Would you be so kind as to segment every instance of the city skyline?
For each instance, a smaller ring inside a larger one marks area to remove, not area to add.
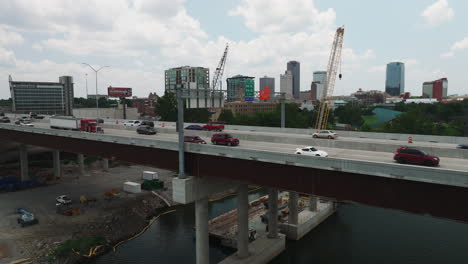
[[[10,73],[14,79],[45,81],[55,80],[56,76],[67,75],[74,76],[76,96],[85,97],[85,73],[92,79],[94,74],[81,64],[84,60],[94,66],[111,65],[111,69],[99,73],[99,93],[104,93],[107,86],[125,86],[134,88],[134,94],[141,97],[153,92],[162,95],[164,91],[164,70],[185,65],[206,67],[213,73],[227,41],[230,47],[222,83],[229,77],[239,74],[260,77],[265,75],[275,77],[275,86],[279,88],[279,75],[284,72],[284,64],[294,59],[301,63],[301,92],[310,88],[313,71],[326,70],[333,34],[336,28],[344,24],[346,29],[343,48],[342,81],[337,80],[334,95],[349,94],[359,88],[366,90],[384,90],[386,63],[393,61],[402,61],[406,68],[406,91],[420,96],[422,82],[447,77],[450,81],[450,94],[467,94],[466,79],[461,67],[468,57],[468,39],[463,26],[468,20],[460,12],[468,8],[468,2],[448,0],[425,0],[410,4],[401,0],[390,3],[377,3],[367,0],[357,5],[336,0],[326,1],[294,1],[288,4],[278,1],[255,0],[251,1],[233,0],[215,4],[206,0],[195,1],[191,0],[170,2],[141,0],[129,1],[123,0],[73,3],[74,12],[69,12],[69,1],[6,1],[0,3],[0,12],[3,18],[0,24],[0,74],[4,81],[0,83],[0,98],[9,98],[8,77]],[[265,4],[275,12],[259,12]],[[391,18],[396,11],[399,15],[399,20],[395,21]],[[402,41],[392,40],[396,34]],[[208,17],[206,11],[208,7],[212,11]],[[297,19],[287,20],[293,14]],[[405,10],[396,8],[404,4]],[[108,16],[110,10],[114,16]],[[155,37],[163,34],[164,38]]]

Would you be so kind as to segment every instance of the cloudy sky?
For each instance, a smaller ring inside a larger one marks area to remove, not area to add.
[[[338,26],[345,25],[342,73],[344,78],[336,83],[335,94],[348,94],[360,88],[384,90],[386,63],[397,60],[406,63],[406,90],[420,96],[422,82],[445,77],[449,78],[449,94],[468,94],[467,76],[468,54],[468,17],[464,14],[468,8],[468,0],[396,0],[390,1],[356,0],[172,0],[0,0],[0,98],[9,98],[8,74],[15,80],[34,81],[57,81],[60,75],[70,75],[74,77],[76,96],[86,96],[85,81],[87,73],[90,93],[95,93],[95,73],[80,63],[85,62],[97,67],[105,65],[111,66],[99,72],[98,93],[105,93],[108,85],[132,87],[136,96],[146,96],[150,92],[164,93],[164,69],[185,65],[209,67],[212,74],[227,42],[230,46],[224,77],[242,74],[258,77],[267,75],[275,78],[279,90],[279,75],[285,71],[287,60],[301,61],[301,90],[309,90],[313,71],[326,69],[333,35]]]

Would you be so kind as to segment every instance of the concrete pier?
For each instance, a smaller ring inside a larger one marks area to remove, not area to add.
[[[289,208],[288,223],[292,225],[297,225],[298,223],[298,198],[299,196],[297,192],[290,192],[288,206]]]
[[[254,241],[250,243],[249,248],[250,253],[248,257],[241,259],[235,254],[231,255],[218,264],[267,264],[284,251],[286,242],[285,235],[280,234],[275,238],[269,238],[266,236],[260,236]]]
[[[309,205],[309,210],[312,212],[317,211],[317,203],[318,201],[316,196],[310,196]]]
[[[57,179],[61,177],[61,170],[60,155],[60,151],[58,150],[54,150],[53,153],[53,168],[54,178]]]
[[[249,253],[248,251],[249,241],[248,235],[249,233],[249,227],[248,210],[249,206],[248,197],[248,186],[245,184],[241,184],[238,189],[238,211],[237,215],[238,229],[238,235],[237,244],[238,248],[237,255],[240,259],[248,257]]]
[[[102,168],[104,171],[108,171],[109,169],[109,160],[107,158],[103,158],[102,161]]]
[[[23,144],[21,144],[19,148],[20,156],[20,163],[21,175],[21,179],[22,181],[29,180],[29,166],[28,159],[27,146]]]
[[[208,198],[206,197],[195,201],[195,206],[196,242],[196,264],[209,264],[209,246],[208,223]]]
[[[269,189],[268,206],[268,238],[274,239],[278,237],[278,201],[277,203],[278,197],[278,191],[275,189]]]
[[[80,174],[80,176],[84,176],[85,175],[85,171],[84,156],[83,154],[79,153],[78,156],[78,162]]]

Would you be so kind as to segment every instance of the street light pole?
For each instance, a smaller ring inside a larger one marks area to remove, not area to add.
[[[88,85],[87,78],[88,74],[86,72],[85,76],[86,82],[86,99],[88,99]]]
[[[285,128],[285,93],[281,93],[280,97],[281,107],[281,128]]]
[[[103,66],[97,70],[87,63],[81,63],[88,66],[95,72],[96,79],[95,77],[96,83],[96,109],[97,117],[99,117],[98,98],[98,87],[97,89],[98,81],[98,72],[104,68],[108,67],[110,66]]]

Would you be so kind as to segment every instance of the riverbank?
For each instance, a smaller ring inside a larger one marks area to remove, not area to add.
[[[158,213],[158,209],[167,207],[166,203],[159,197],[151,192],[145,191],[140,194],[129,194],[121,191],[123,182],[128,181],[142,182],[141,175],[144,170],[158,171],[160,180],[164,181],[166,189],[154,191],[172,204],[172,183],[173,172],[141,166],[120,166],[112,168],[107,172],[102,171],[98,166],[90,166],[87,170],[87,176],[79,176],[77,169],[70,166],[63,169],[67,171],[60,180],[42,187],[16,192],[0,193],[0,263],[7,263],[20,259],[30,259],[31,263],[48,263],[52,258],[48,255],[59,257],[51,263],[79,263],[81,258],[78,254],[89,255],[89,250],[82,252],[90,241],[94,243],[99,242],[103,243],[103,247],[99,247],[96,253],[109,250],[111,246],[138,233],[148,225],[149,219]],[[73,208],[79,209],[80,214],[73,216],[60,215],[56,212],[55,197],[64,194],[68,195],[73,201]],[[16,208],[24,208],[34,213],[40,224],[21,228],[16,222],[18,215],[14,213]],[[79,199],[81,195],[91,198],[97,198],[96,202],[81,205]],[[113,190],[118,194],[110,199],[103,194]],[[73,252],[67,247],[71,243],[79,248]],[[87,243],[74,243],[78,241]]]

